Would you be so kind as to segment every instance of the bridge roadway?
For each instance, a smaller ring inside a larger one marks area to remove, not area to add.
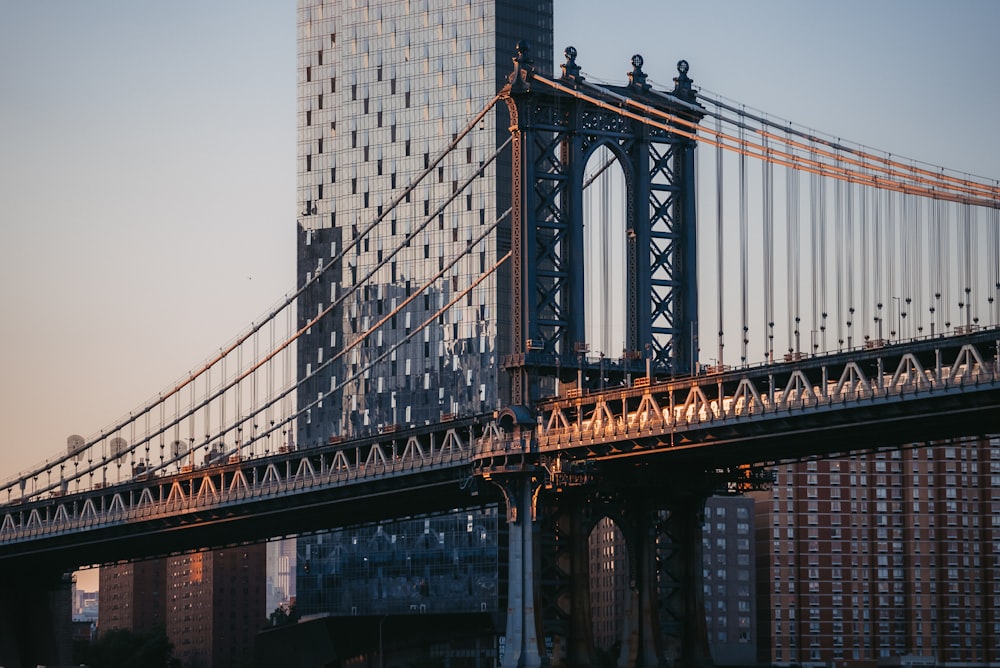
[[[628,385],[591,392],[572,391],[539,403],[529,425],[523,412],[518,430],[511,423],[517,412],[504,410],[497,420],[485,415],[247,460],[232,459],[226,463],[43,498],[29,498],[0,505],[0,561],[27,559],[54,569],[210,547],[498,501],[495,487],[480,481],[504,470],[523,470],[526,464],[547,472],[549,487],[557,486],[583,469],[619,469],[651,464],[686,469],[712,470],[880,447],[897,447],[912,442],[998,431],[1000,328],[959,335],[793,360],[770,365],[664,380],[640,378]]]
[[[606,462],[636,458],[723,468],[824,456],[861,449],[896,448],[910,443],[1000,431],[1000,328],[978,329],[960,334],[892,344],[874,341],[863,349],[813,356],[792,356],[780,363],[739,369],[711,368],[698,376],[659,381],[642,377],[624,387],[612,387],[594,392],[572,390],[559,397],[539,402],[530,444],[520,442],[509,427],[518,417],[509,411],[506,430],[488,432],[477,449],[477,467],[502,460],[506,452],[527,447],[548,460]]]

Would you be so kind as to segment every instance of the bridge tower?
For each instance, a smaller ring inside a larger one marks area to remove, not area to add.
[[[576,61],[576,49],[568,46],[561,78],[544,86],[538,79],[526,44],[521,42],[514,62],[516,68],[502,94],[510,113],[512,140],[512,353],[503,360],[511,376],[510,406],[529,406],[543,394],[552,392],[553,379],[571,383],[583,377],[585,342],[583,169],[596,150],[605,146],[622,166],[626,181],[625,246],[626,300],[625,345],[619,368],[622,372],[646,373],[648,363],[653,373],[688,374],[697,367],[697,318],[694,139],[690,125],[678,126],[676,133],[642,122],[652,109],[692,123],[699,122],[704,113],[695,101],[686,61],[679,61],[674,90],[666,94],[650,88],[640,55],[633,56],[628,86],[605,86],[602,93],[588,92],[587,100],[576,94],[587,87]]]
[[[511,377],[509,404],[499,413],[498,426],[513,436],[514,450],[480,461],[480,476],[499,486],[506,501],[509,530],[508,608],[504,662],[506,667],[599,665],[592,638],[588,538],[600,518],[612,518],[624,534],[629,558],[629,585],[619,666],[710,666],[701,587],[701,518],[706,499],[720,482],[702,470],[676,470],[667,477],[629,465],[595,464],[541,456],[534,447],[534,402],[568,389],[577,396],[596,379],[644,375],[690,375],[697,367],[697,320],[694,132],[704,113],[695,99],[686,61],[679,62],[672,92],[652,90],[639,55],[634,56],[626,87],[589,86],[580,72],[574,47],[568,47],[560,79],[551,81],[535,71],[527,44],[520,42],[509,82],[500,95],[510,111],[512,142],[511,301],[511,354],[502,360]],[[624,352],[617,362],[586,363],[585,318],[584,180],[586,162],[604,146],[623,168],[625,183],[625,293]]]

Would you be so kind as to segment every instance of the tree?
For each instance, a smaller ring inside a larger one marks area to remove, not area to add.
[[[300,615],[296,608],[294,602],[289,605],[279,605],[269,616],[270,625],[275,627],[284,625],[298,623]]]
[[[84,662],[92,668],[172,668],[180,664],[173,657],[173,647],[162,628],[148,633],[135,633],[122,629],[115,629],[101,634],[99,638],[84,654]]]

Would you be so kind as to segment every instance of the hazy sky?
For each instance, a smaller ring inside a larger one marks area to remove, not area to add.
[[[295,3],[291,0],[175,0],[168,2],[49,0],[0,0],[0,425],[0,479],[62,450],[69,433],[89,436],[183,376],[295,286]],[[839,0],[835,2],[699,2],[555,0],[556,53],[573,43],[585,73],[602,80],[623,82],[632,53],[642,53],[650,79],[668,88],[678,59],[688,59],[696,85],[796,123],[872,147],[993,178],[1000,177],[1000,132],[995,125],[1000,104],[1000,1]]]

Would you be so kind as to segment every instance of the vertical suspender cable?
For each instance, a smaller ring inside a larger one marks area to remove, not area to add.
[[[845,227],[844,223],[845,209],[843,200],[845,192],[842,180],[838,179],[834,181],[834,230],[835,252],[833,260],[836,267],[836,309],[838,350],[842,350],[844,343],[843,321],[844,309],[844,241]],[[839,151],[837,161],[839,167]]]
[[[902,247],[901,252],[900,297],[899,305],[901,322],[899,336],[900,341],[904,339],[904,330],[906,326],[906,317],[911,299],[911,276],[913,263],[911,258],[912,250],[913,216],[913,198],[905,194],[902,197],[899,231],[899,235]]]
[[[265,413],[265,427],[267,430],[266,440],[264,444],[264,454],[268,454],[271,441],[273,427],[275,423],[273,402],[275,397],[274,392],[274,368],[276,361],[273,359],[268,362],[266,374],[267,394],[267,405]],[[269,346],[269,350],[275,349],[275,318],[272,318],[269,324],[270,339]]]
[[[928,249],[928,267],[942,267],[943,242],[942,235],[941,209],[943,205],[941,201],[935,200],[931,204],[931,228],[933,240]],[[939,325],[941,313],[940,308],[940,301],[942,289],[942,272],[931,270],[931,274],[934,278],[933,283],[933,300],[929,308],[930,320],[930,332],[932,336],[940,329]]]
[[[924,261],[923,257],[924,219],[924,201],[920,198],[913,198],[914,207],[914,222],[912,274],[913,278],[910,286],[913,302],[911,306],[910,296],[907,297],[907,308],[914,320],[912,330],[915,336],[921,336],[923,331],[922,297],[925,295],[926,289],[924,285],[923,272]]]
[[[992,316],[992,325],[1000,325],[1000,202],[989,210],[991,238],[987,252],[987,256],[992,264],[990,271],[990,277],[993,283],[992,291],[988,299],[993,311]]]
[[[854,315],[856,311],[854,298],[855,276],[854,223],[853,225],[855,201],[854,195],[855,189],[851,183],[847,181],[844,185],[845,193],[845,231],[846,247],[845,251],[846,273],[846,286],[847,292],[846,296],[847,312],[846,322],[847,332],[847,344],[848,350],[854,346],[853,333]]]
[[[884,298],[884,280],[885,268],[889,263],[884,254],[885,250],[884,240],[885,236],[883,213],[881,204],[884,194],[882,190],[874,189],[872,195],[874,210],[874,234],[875,238],[874,251],[872,256],[873,264],[873,276],[875,291],[874,296],[876,307],[876,313],[874,320],[876,327],[875,334],[880,345],[884,336],[883,327],[884,323],[883,312]]]
[[[868,204],[868,195],[869,191],[867,186],[862,186],[860,190],[859,211],[859,223],[861,227],[859,231],[861,247],[859,251],[862,268],[861,273],[861,303],[862,323],[861,334],[866,342],[870,338],[868,321],[869,315],[869,284],[870,258],[872,251],[871,235],[872,225],[866,225],[865,221],[871,220]]]
[[[899,270],[901,265],[898,261],[899,255],[898,250],[902,245],[896,235],[896,194],[890,190],[886,192],[885,235],[886,240],[885,249],[886,254],[882,262],[886,267],[886,280],[888,281],[885,294],[886,308],[889,314],[889,329],[890,337],[894,338],[899,335],[898,329],[900,320],[899,311],[896,312],[896,317],[894,321],[892,314],[893,304],[898,309],[902,310],[902,304],[897,304],[900,295],[896,292],[896,274]]]
[[[810,345],[809,353],[813,355],[817,354],[818,342],[815,338],[818,328],[818,311],[819,305],[818,282],[818,272],[820,261],[818,256],[819,240],[818,220],[819,216],[819,174],[811,173],[810,178],[810,223],[811,279],[810,283],[811,293],[811,305],[810,314],[811,324],[809,345]]]
[[[964,248],[964,258],[961,264],[964,270],[964,290],[965,322],[967,332],[972,324],[972,277],[975,273],[976,255],[973,251],[974,247],[975,237],[974,212],[970,204],[965,203],[961,205],[963,221],[962,227]]]
[[[799,324],[800,320],[799,311],[799,201],[799,173],[790,165],[786,170],[786,217],[788,230],[786,240],[786,246],[787,270],[790,275],[787,286],[786,295],[787,310],[789,318],[787,326],[788,340],[787,352],[791,355],[799,352]]]
[[[763,240],[765,311],[767,345],[766,358],[769,363],[774,363],[774,273],[773,260],[774,238],[773,230],[774,222],[773,187],[773,165],[768,156],[769,150],[766,136],[763,141],[765,159],[762,165],[762,197],[764,208],[764,216],[763,225],[764,229]]]
[[[748,270],[747,245],[748,212],[747,191],[748,180],[745,150],[742,150],[739,156],[739,219],[741,290],[741,319],[742,333],[741,362],[744,366],[747,362],[748,331]],[[745,146],[746,137],[744,125],[741,121],[739,132],[741,147]]]
[[[820,313],[821,317],[820,326],[821,345],[824,352],[828,351],[826,336],[829,311],[828,306],[827,270],[828,256],[826,247],[827,235],[827,179],[820,177],[819,182],[820,191],[819,216],[819,232],[820,282]]]
[[[724,235],[723,228],[723,152],[722,143],[717,143],[715,152],[716,164],[716,252],[717,274],[718,308],[717,322],[718,328],[718,366],[723,367],[724,339],[724,330],[723,326],[724,312],[724,265],[723,242]],[[718,114],[716,118],[716,130],[721,136],[722,130],[722,115]]]
[[[950,248],[952,235],[949,230],[955,227],[955,235],[958,235],[958,226],[950,224],[952,217],[951,212],[952,208],[950,203],[942,203],[942,221],[941,230],[943,238],[943,245],[942,249],[943,257],[943,282],[944,326],[946,330],[952,326],[951,311],[952,298],[951,289],[951,276],[950,272],[951,260],[951,253]]]

